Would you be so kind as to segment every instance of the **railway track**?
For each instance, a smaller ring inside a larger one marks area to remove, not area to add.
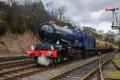
[[[93,80],[91,79],[95,80],[93,79],[98,80],[100,79],[103,80],[105,79],[102,77],[102,73],[101,68],[105,63],[113,57],[113,55],[109,55],[105,56],[100,59],[95,60],[91,62],[81,66],[68,70],[60,74],[54,76],[48,79],[49,80]],[[94,75],[96,76],[93,76]]]
[[[23,57],[21,61],[21,59],[13,60],[13,59],[10,61],[5,62],[7,61],[1,61],[0,66],[1,64],[0,69],[0,80],[11,80],[20,78],[28,76],[32,74],[35,74],[39,72],[39,73],[45,71],[59,67],[63,66],[64,65],[71,64],[77,61],[79,60],[77,60],[70,62],[65,62],[65,63],[54,66],[48,67],[50,68],[37,67],[33,59],[29,58],[25,58],[24,60]],[[92,63],[95,63],[97,65],[95,62],[96,62],[98,61],[96,60],[96,61]]]
[[[1,63],[2,64],[3,64],[0,68],[1,69],[2,69],[0,72],[0,80],[6,80],[17,79],[23,77],[28,76],[32,74],[38,73],[39,71],[39,73],[44,71],[48,71],[47,70],[62,66],[62,65],[71,64],[72,62],[66,62],[62,64],[59,64],[55,66],[47,67],[49,68],[37,67],[37,66],[34,61],[30,59],[31,60],[27,59],[26,60],[22,60],[18,61],[20,60],[17,61],[13,61]],[[28,62],[28,61],[33,61],[29,63]],[[78,61],[76,60],[74,61],[73,62]],[[13,62],[15,63],[12,63]],[[17,63],[19,64],[16,64]],[[10,68],[11,67],[13,68]]]
[[[6,79],[9,74],[14,73],[14,72],[20,70],[18,71],[28,68],[33,67],[37,64],[34,64],[34,60],[32,58],[28,58],[24,56],[18,56],[16,57],[1,57],[0,60],[0,80],[2,80]],[[5,75],[7,76],[4,76]]]
[[[13,61],[17,60],[21,60],[30,59],[28,57],[24,56],[17,56],[13,57],[0,57],[0,64],[2,62]]]

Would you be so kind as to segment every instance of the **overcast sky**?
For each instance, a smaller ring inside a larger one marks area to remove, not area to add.
[[[112,16],[112,12],[106,12],[105,9],[110,8],[112,8],[114,6],[120,8],[120,0],[42,0],[44,4],[46,9],[49,10],[55,9],[63,7],[65,8],[65,15],[70,17],[73,22],[82,26],[88,26],[96,28],[98,30],[104,30],[106,32],[110,30],[111,30],[111,29],[110,25],[111,27]],[[118,19],[120,19],[120,11],[117,11],[118,15]],[[115,29],[114,31],[116,31]]]
[[[113,6],[119,8],[120,8],[120,0],[42,0],[44,5],[47,10],[51,10],[56,9],[63,7],[64,7],[65,11],[65,15],[70,17],[71,21],[72,21],[77,24],[81,26],[87,26],[92,27],[98,30],[104,30],[104,32],[106,32],[110,30],[115,31],[113,32],[117,32],[117,30],[112,30],[110,26],[111,26],[112,16],[112,12],[106,12],[105,9],[113,8]],[[119,11],[117,11],[118,15],[118,19],[120,22],[119,18],[120,20],[120,9]],[[40,1],[38,0],[30,0],[33,1]],[[8,1],[6,0],[0,0],[1,1]],[[23,0],[16,0],[19,1],[25,1]]]

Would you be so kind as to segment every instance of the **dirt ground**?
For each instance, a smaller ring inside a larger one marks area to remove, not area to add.
[[[26,50],[29,50],[32,45],[35,44],[39,44],[40,42],[36,36],[30,33],[25,32],[24,34],[20,35],[13,35],[7,34],[1,37],[0,38],[0,57],[16,56],[23,56],[27,54],[25,54]]]

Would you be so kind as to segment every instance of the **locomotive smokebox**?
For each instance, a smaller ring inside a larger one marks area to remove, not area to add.
[[[38,35],[41,42],[48,42],[52,43],[57,41],[57,40],[62,38],[63,37],[63,33],[62,32],[59,28],[58,26],[57,28],[57,25],[50,23],[45,23],[41,25],[40,26],[38,30]]]

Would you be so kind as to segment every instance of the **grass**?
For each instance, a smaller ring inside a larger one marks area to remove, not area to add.
[[[104,78],[115,78],[120,79],[120,71],[112,71],[108,72],[104,72],[103,75],[104,73]]]
[[[120,58],[115,58],[114,61],[116,64],[120,66]]]
[[[29,49],[31,45],[40,43],[36,36],[31,33],[27,32],[23,33],[25,34],[19,35],[5,34],[4,36],[0,37],[0,40],[3,44],[0,43],[0,57],[7,56],[21,56],[25,55],[25,51]]]

